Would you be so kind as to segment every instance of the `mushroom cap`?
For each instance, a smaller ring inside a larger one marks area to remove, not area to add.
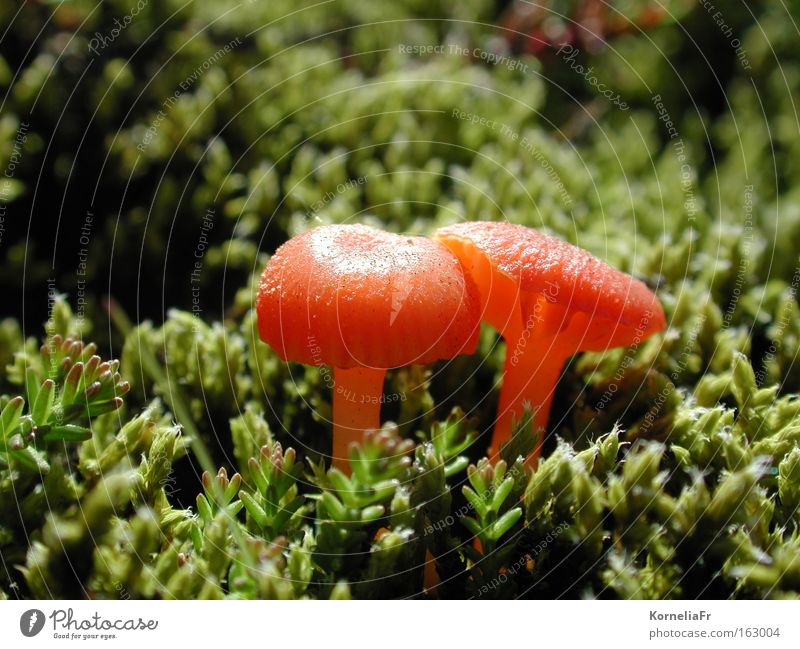
[[[367,367],[388,368],[427,363],[474,351],[480,326],[480,299],[474,282],[466,275],[460,262],[445,246],[426,238],[393,234],[362,225],[332,225],[317,228],[298,235],[281,246],[269,261],[261,277],[256,303],[260,336],[284,359],[312,365],[328,365],[338,368]]]
[[[437,230],[432,237],[448,246],[468,268],[488,262],[493,272],[512,280],[524,322],[537,308],[561,319],[560,330],[570,329],[578,338],[579,350],[599,350],[640,341],[666,327],[664,312],[655,294],[642,282],[610,266],[583,249],[530,228],[506,222],[466,222]]]

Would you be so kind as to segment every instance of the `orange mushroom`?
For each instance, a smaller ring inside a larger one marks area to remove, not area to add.
[[[346,470],[349,443],[361,439],[363,431],[379,427],[384,378],[387,369],[414,364],[424,364],[475,351],[480,323],[480,300],[474,283],[464,272],[459,260],[443,245],[425,238],[391,234],[364,225],[333,225],[316,228],[290,240],[278,249],[263,271],[256,302],[260,337],[278,352],[281,359],[333,367],[333,465]]]
[[[556,383],[569,356],[582,351],[597,351],[639,343],[666,326],[664,312],[656,296],[640,281],[611,267],[582,249],[529,228],[504,222],[468,222],[440,229],[432,236],[456,254],[477,285],[481,297],[482,319],[499,331],[507,344],[503,380],[491,448],[494,453],[511,436],[513,422],[521,417],[527,403],[534,411],[533,429],[545,430]],[[528,460],[533,463],[540,453],[541,441]]]

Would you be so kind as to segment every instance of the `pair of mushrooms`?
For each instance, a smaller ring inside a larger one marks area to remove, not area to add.
[[[263,271],[256,301],[260,336],[285,360],[334,367],[332,464],[347,472],[348,447],[368,429],[379,428],[384,379],[387,369],[442,360],[475,352],[481,320],[495,328],[506,341],[506,357],[499,406],[490,449],[495,453],[511,435],[513,422],[522,417],[526,405],[534,411],[534,429],[545,429],[556,384],[566,359],[581,351],[599,351],[638,342],[665,328],[665,316],[656,296],[642,282],[614,269],[580,248],[525,227],[503,222],[469,222],[437,230],[430,239],[388,233],[363,225],[335,225],[316,228],[291,239],[277,250]],[[539,445],[528,460],[535,461],[540,449]]]

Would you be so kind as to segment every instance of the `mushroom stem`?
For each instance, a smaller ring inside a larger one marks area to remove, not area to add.
[[[492,437],[491,452],[497,454],[503,444],[511,438],[514,423],[523,416],[526,404],[533,412],[533,430],[542,432],[535,448],[525,462],[530,466],[534,465],[540,454],[555,388],[568,355],[551,337],[536,336],[536,327],[526,329],[518,328],[504,333],[507,348],[497,416]]]
[[[384,378],[387,370],[362,367],[356,367],[349,369],[334,368],[333,423],[332,465],[349,474],[348,449],[351,443],[361,441],[365,430],[380,428],[380,412]]]

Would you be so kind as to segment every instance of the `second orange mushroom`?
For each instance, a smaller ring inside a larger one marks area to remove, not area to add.
[[[641,281],[613,268],[582,249],[529,228],[504,222],[469,222],[437,230],[432,237],[451,249],[459,258],[478,286],[482,305],[482,318],[502,335],[506,343],[505,367],[491,449],[494,453],[510,438],[514,421],[521,418],[527,405],[534,411],[534,428],[544,432],[558,378],[568,358],[581,351],[599,351],[640,342],[666,327],[664,312],[657,298]],[[528,461],[533,463],[540,453],[541,441]]]

